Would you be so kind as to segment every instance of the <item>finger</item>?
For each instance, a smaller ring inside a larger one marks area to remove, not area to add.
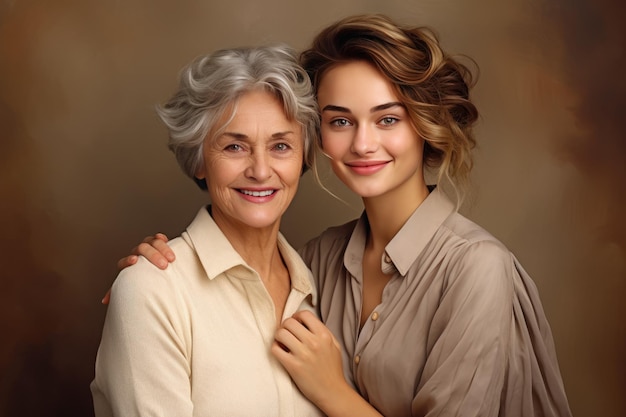
[[[138,258],[136,255],[130,255],[120,259],[117,263],[117,267],[118,271],[120,271],[125,268],[134,264],[137,262]]]
[[[270,350],[274,357],[285,367],[286,367],[288,370],[295,359],[288,349],[287,349],[278,341],[273,342]]]
[[[169,238],[163,234],[159,233],[155,235],[155,239],[152,243],[152,246],[162,254],[169,262],[173,262],[175,259],[175,255],[173,251],[167,243]]]
[[[292,318],[296,320],[313,333],[317,334],[321,332],[328,331],[327,327],[323,323],[317,316],[310,311],[306,310],[301,310],[292,315]]]
[[[278,344],[284,351],[289,353],[293,353],[297,352],[302,344],[298,338],[289,330],[283,327],[278,329],[275,335],[275,340]]]
[[[282,328],[290,333],[301,342],[305,343],[310,340],[313,335],[309,329],[301,322],[295,318],[291,317],[283,321]]]
[[[169,240],[167,236],[165,234],[161,233],[158,233],[154,235],[154,238],[161,240],[164,242],[168,242]]]
[[[141,242],[133,251],[134,254],[143,256],[150,262],[156,266],[161,269],[166,269],[169,263],[165,256],[157,249],[149,243]],[[159,240],[158,240],[156,241],[166,244]]]
[[[102,304],[104,305],[108,305],[110,301],[111,291],[111,289],[109,289],[102,300],[101,301]]]
[[[162,233],[158,233],[154,235],[146,236],[142,241],[142,243],[147,243],[151,245],[155,245],[153,244],[158,241],[167,243],[169,240],[167,236]]]
[[[314,314],[310,311],[306,310],[302,310],[295,313],[292,317],[295,320],[301,323],[304,327],[308,329],[310,333],[321,340],[328,339],[340,350],[341,346],[328,327]],[[301,337],[306,337],[305,335],[301,335]]]
[[[148,236],[143,239],[142,243],[133,249],[132,253],[138,255],[142,255],[150,259],[150,256],[153,256],[153,252],[150,250],[153,248],[161,254],[165,258],[167,262],[173,262],[175,259],[175,255],[174,253],[167,243],[168,241],[167,236],[161,233],[157,233],[156,235],[152,236]]]

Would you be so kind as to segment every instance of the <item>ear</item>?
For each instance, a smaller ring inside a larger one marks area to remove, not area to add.
[[[202,180],[206,179],[206,173],[204,169],[204,166],[200,166],[197,170],[195,174],[195,178],[199,180]]]
[[[200,167],[196,172],[195,176],[193,178],[194,182],[203,190],[208,190],[208,186],[206,180],[206,174],[203,168],[205,167]]]

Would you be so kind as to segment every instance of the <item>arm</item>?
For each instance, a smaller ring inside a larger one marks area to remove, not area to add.
[[[299,311],[283,322],[282,327],[278,329],[272,351],[274,355],[286,369],[299,388],[307,398],[313,402],[329,417],[352,416],[381,416],[381,414],[348,385],[344,377],[341,362],[341,348],[328,328],[309,311]]]
[[[92,390],[96,415],[103,415],[108,408],[115,416],[191,416],[193,409],[191,398],[189,355],[191,340],[189,326],[185,319],[184,307],[180,303],[177,290],[171,283],[172,279],[146,262],[141,263],[123,271],[113,285],[110,305],[107,311],[102,337],[96,361],[95,378],[92,384]]]
[[[499,245],[491,242],[480,242],[473,244],[457,257],[451,259],[449,269],[441,278],[445,281],[439,303],[431,321],[429,331],[425,335],[427,355],[413,404],[413,416],[432,416],[444,414],[468,416],[498,416],[507,368],[513,308],[512,259],[508,251]]]
[[[161,269],[166,269],[169,264],[175,260],[175,254],[167,244],[168,240],[167,236],[161,233],[158,233],[153,236],[145,237],[142,242],[131,250],[131,255],[121,258],[117,263],[118,270],[120,271],[127,267],[137,263],[139,255],[143,256],[154,265]],[[111,292],[109,289],[102,300],[102,304],[108,305],[110,301],[110,296]]]

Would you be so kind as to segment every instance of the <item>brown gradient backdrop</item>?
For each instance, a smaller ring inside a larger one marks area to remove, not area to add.
[[[160,231],[173,235],[180,233],[206,198],[179,170],[165,146],[166,135],[152,109],[172,91],[179,68],[197,55],[221,47],[284,41],[300,49],[326,24],[348,14],[383,11],[402,22],[435,26],[448,50],[470,55],[480,64],[481,77],[474,96],[482,112],[474,178],[475,192],[463,211],[495,234],[515,252],[538,284],[554,334],[565,384],[575,416],[626,416],[625,322],[626,252],[626,184],[624,119],[626,104],[625,10],[621,0],[539,1],[438,0],[319,1],[301,2],[277,0],[183,1],[1,0],[0,5],[0,260],[0,416],[92,416],[89,384],[105,311],[99,301],[116,274],[115,262],[145,235]],[[306,174],[298,196],[283,224],[284,232],[296,247],[325,227],[358,215],[361,205],[328,175],[330,187],[346,199],[346,205],[322,193]]]

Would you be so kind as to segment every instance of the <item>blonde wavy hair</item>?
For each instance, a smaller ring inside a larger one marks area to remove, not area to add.
[[[443,51],[435,33],[427,27],[403,27],[382,14],[353,16],[342,19],[322,30],[315,38],[311,47],[301,54],[300,62],[311,78],[314,91],[318,89],[321,80],[328,70],[340,64],[358,60],[370,62],[389,80],[406,109],[417,132],[424,140],[424,165],[437,173],[438,184],[446,180],[454,189],[459,205],[469,183],[469,175],[473,164],[471,152],[476,143],[471,129],[478,118],[478,111],[469,98],[470,88],[474,85],[473,76],[469,68]],[[318,132],[318,147],[320,137]]]

